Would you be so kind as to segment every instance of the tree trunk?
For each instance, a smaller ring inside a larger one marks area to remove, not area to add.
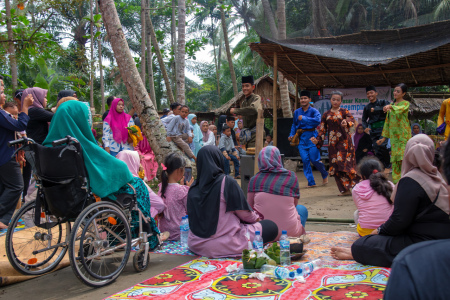
[[[114,54],[124,83],[130,96],[130,99],[140,118],[142,124],[143,132],[146,136],[155,154],[156,160],[161,164],[166,155],[173,152],[181,153],[176,146],[172,143],[167,142],[166,137],[166,131],[152,102],[149,97],[144,84],[137,69],[129,48],[115,7],[114,0],[100,0],[100,8],[107,33],[109,37]],[[186,160],[189,165],[190,161]]]
[[[185,104],[185,46],[186,42],[185,38],[186,22],[186,4],[185,0],[178,0],[178,37],[176,61],[176,74],[177,78],[176,82],[177,90],[177,102],[181,104]]]
[[[5,0],[6,20],[7,25],[8,47],[9,58],[11,73],[11,78],[13,94],[18,87],[18,73],[16,57],[14,44],[13,39],[12,23],[11,12],[10,2],[9,0]]]
[[[150,17],[149,12],[147,12],[146,15],[146,21],[147,31],[150,33],[152,42],[155,49],[155,52],[157,56],[158,62],[160,66],[161,72],[163,76],[166,88],[167,97],[170,103],[174,103],[175,102],[169,78],[164,62],[154,30],[153,24]]]
[[[216,49],[215,42],[214,28],[214,24],[212,14],[211,17],[211,35],[213,47],[214,56],[214,60],[216,72],[217,87],[217,91],[219,99],[220,99],[220,75],[218,66]]]
[[[100,75],[100,79],[101,99],[101,113],[103,114],[105,111],[105,106],[104,87],[104,78],[103,74],[102,57],[102,49],[101,36],[100,36],[97,41],[98,45],[98,56]],[[96,10],[96,14],[100,13],[99,12],[98,2],[97,1]]]
[[[262,3],[264,11],[265,19],[267,20],[271,34],[273,39],[278,39],[278,31],[270,4],[268,0],[262,0]]]
[[[147,36],[146,40],[147,44],[147,63],[148,75],[149,83],[150,97],[156,109],[158,108],[156,100],[155,87],[154,83],[153,62],[152,44],[151,40],[151,36],[149,32],[147,32]],[[151,8],[151,0],[148,0],[148,8]]]
[[[141,0],[141,78],[145,87],[146,75],[146,62],[145,58],[146,44],[145,20],[145,10],[146,6],[145,4],[146,0]]]
[[[312,7],[312,16],[313,32],[313,36],[316,37],[323,37],[327,36],[327,33],[326,22],[322,12],[322,6],[324,5],[321,0],[313,0],[311,1]]]
[[[289,95],[288,82],[284,77],[284,75],[279,71],[278,74],[280,85],[280,101],[284,119],[285,118],[291,118],[293,117],[291,108],[291,104]],[[277,0],[277,9],[278,31],[278,39],[282,40],[286,39],[286,23],[285,4],[285,0]]]
[[[93,28],[94,24],[93,13],[93,0],[90,0],[90,9],[89,7],[90,13],[90,45],[91,58],[90,67],[90,101],[91,111],[95,113],[94,98],[94,32]]]
[[[177,69],[176,60],[177,62],[177,33],[176,28],[177,30],[176,21],[176,14],[177,0],[172,0],[172,5],[171,26],[171,43],[173,55],[172,59],[171,68],[172,76],[171,80],[172,84],[172,89],[176,91]]]
[[[237,96],[238,92],[236,77],[233,65],[230,47],[229,43],[227,27],[226,23],[224,10],[222,6],[223,4],[221,0],[219,3],[219,7],[221,15],[221,20],[226,49],[228,62],[229,63],[230,73],[231,78],[233,87],[234,96]]]

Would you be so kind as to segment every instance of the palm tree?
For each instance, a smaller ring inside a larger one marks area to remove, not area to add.
[[[177,80],[176,78],[177,94],[177,102],[181,104],[185,104],[185,50],[186,42],[185,38],[186,28],[186,0],[178,0],[178,41],[177,45],[176,66],[176,72]]]
[[[11,72],[12,84],[13,91],[17,90],[18,84],[18,73],[15,49],[13,39],[12,21],[11,14],[10,0],[5,0],[6,20],[7,25],[8,45],[9,60]]]

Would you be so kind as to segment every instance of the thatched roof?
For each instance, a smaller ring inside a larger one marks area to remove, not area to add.
[[[423,94],[421,93],[411,94],[411,101],[409,114],[411,119],[426,119],[430,118],[439,113],[440,108],[442,103],[445,99],[450,98],[450,94],[436,93],[431,93]]]
[[[271,99],[273,99],[273,79],[269,75],[265,75],[254,81],[256,88],[255,93],[265,98],[263,94],[269,94],[265,96]],[[232,107],[238,107],[244,98],[242,90],[238,95],[234,97],[222,106],[212,111],[217,115],[222,115],[226,114],[228,110]],[[260,90],[265,83],[271,86],[270,91],[262,91]],[[278,93],[277,100],[277,104],[280,108],[280,88],[278,84],[277,86]],[[290,98],[293,105],[295,102],[295,94],[289,93]],[[271,107],[271,102],[270,105]]]
[[[278,71],[282,72],[288,79],[295,83],[298,76],[298,85],[305,89],[313,89],[318,90],[325,87],[347,88],[364,87],[370,85],[381,86],[386,85],[393,86],[402,82],[410,86],[424,86],[448,84],[450,77],[450,20],[426,25],[399,29],[385,30],[363,31],[359,33],[335,37],[319,38],[300,38],[277,41],[261,38],[261,43],[251,43],[250,48],[261,56],[267,65],[274,67],[274,53],[277,53]]]

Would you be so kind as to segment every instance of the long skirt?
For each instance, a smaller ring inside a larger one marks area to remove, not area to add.
[[[340,171],[335,171],[335,175],[332,175],[335,179],[338,188],[341,193],[347,192],[363,179],[358,175]]]

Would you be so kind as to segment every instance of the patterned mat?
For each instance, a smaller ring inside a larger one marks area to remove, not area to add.
[[[23,220],[21,219],[20,219],[17,226],[16,225],[15,232],[16,232],[21,230],[25,228],[25,224]],[[0,237],[6,235],[7,231],[7,229],[1,229],[0,232]]]
[[[390,273],[389,269],[370,266],[364,266],[353,261],[335,261],[329,255],[329,245],[349,246],[358,237],[353,233],[346,232],[330,233],[323,233],[309,232],[312,241],[308,246],[308,253],[300,261],[293,264],[298,265],[303,261],[321,258],[325,263],[324,267],[315,271],[306,278],[306,283],[301,283],[296,281],[267,278],[263,281],[249,278],[249,274],[232,275],[226,272],[226,267],[239,261],[232,259],[215,259],[199,258],[144,281],[128,289],[111,296],[105,299],[140,299],[161,298],[169,300],[182,299],[195,300],[193,299],[214,300],[250,299],[264,300],[333,299],[382,299],[384,290]]]
[[[163,254],[183,255],[187,255],[196,256],[196,254],[195,254],[188,249],[187,249],[183,247],[182,246],[180,241],[165,241],[163,245],[161,250],[154,251],[154,253]]]

